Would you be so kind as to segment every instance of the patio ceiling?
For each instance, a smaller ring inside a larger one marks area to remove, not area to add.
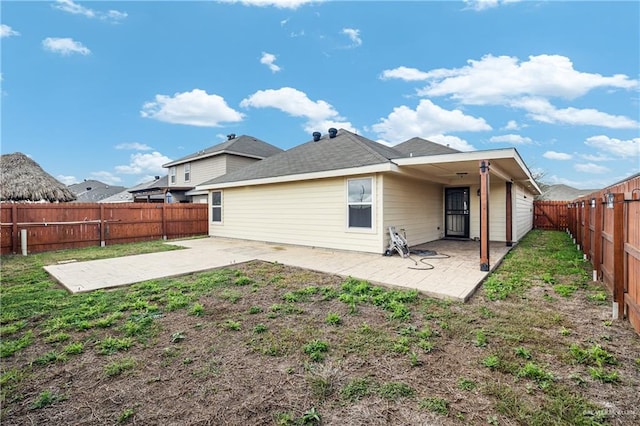
[[[400,158],[392,160],[400,167],[400,171],[418,177],[441,183],[445,185],[478,184],[480,180],[479,162],[483,160],[489,160],[491,177],[495,176],[504,181],[512,181],[521,184],[534,193],[541,193],[539,189],[526,166],[515,149],[509,149],[467,152],[417,157]]]

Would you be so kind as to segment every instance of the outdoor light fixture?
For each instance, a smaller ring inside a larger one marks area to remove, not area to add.
[[[456,175],[461,179],[465,177],[468,173],[466,172],[457,172]]]
[[[593,198],[591,200],[591,208],[595,208],[596,206],[596,200],[597,199]]]
[[[607,192],[606,197],[607,208],[611,209],[614,208],[614,194],[612,193],[608,193]]]

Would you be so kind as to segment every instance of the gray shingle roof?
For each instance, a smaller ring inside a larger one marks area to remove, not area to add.
[[[87,203],[93,203],[117,194],[125,190],[126,187],[109,185],[97,180],[86,180],[82,182],[74,184],[68,186],[71,191],[76,195],[76,202]]]
[[[391,148],[345,130],[341,128],[336,137],[331,139],[327,134],[318,141],[311,141],[264,159],[241,169],[213,179],[201,184],[206,185],[227,182],[232,182],[282,176],[309,173],[374,165],[389,162],[391,158],[403,157],[402,153]]]
[[[242,135],[221,143],[191,154],[163,165],[163,167],[167,167],[198,159],[224,154],[230,154],[255,158],[261,159],[266,158],[279,153],[284,150],[251,136]]]
[[[393,148],[401,153],[403,158],[411,156],[415,157],[420,156],[434,155],[454,153],[457,153],[461,151],[449,147],[417,137],[414,138],[394,146]]]

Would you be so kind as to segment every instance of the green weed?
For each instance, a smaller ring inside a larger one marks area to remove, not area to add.
[[[188,312],[189,314],[195,316],[199,316],[197,317],[204,315],[205,311],[204,307],[201,303],[197,302],[190,307]]]
[[[470,391],[476,388],[477,386],[476,382],[472,381],[472,380],[461,377],[459,377],[457,385],[460,390]]]
[[[115,353],[119,351],[126,351],[131,347],[133,343],[132,339],[127,337],[123,338],[115,338],[110,336],[105,338],[97,343],[98,353],[101,355],[110,355]]]
[[[430,397],[421,399],[418,403],[419,409],[426,409],[432,412],[445,416],[449,415],[449,403],[446,399],[438,397]]]
[[[332,325],[339,325],[343,322],[339,314],[334,312],[329,312],[331,313],[328,313],[325,319],[325,322]]]
[[[131,358],[123,358],[123,359],[112,362],[104,366],[103,373],[104,371],[105,376],[110,377],[118,376],[126,371],[134,369],[136,367],[136,363],[135,359]]]
[[[43,408],[53,404],[57,402],[65,400],[66,398],[65,396],[54,393],[49,390],[45,390],[40,393],[37,398],[33,403],[29,405],[29,410],[34,410]]]
[[[383,383],[377,390],[377,394],[381,397],[391,400],[397,400],[401,398],[411,397],[415,395],[415,390],[407,384],[400,382],[389,382],[387,383]]]
[[[314,361],[318,362],[324,360],[324,355],[328,350],[329,346],[326,342],[316,339],[304,345],[303,348],[304,353],[308,355]]]

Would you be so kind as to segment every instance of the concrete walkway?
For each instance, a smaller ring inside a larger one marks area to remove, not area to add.
[[[45,266],[45,270],[72,293],[92,291],[98,289],[118,287],[148,280],[176,276],[228,266],[253,260],[260,260],[305,268],[326,273],[367,280],[371,283],[417,290],[434,297],[466,301],[488,274],[479,269],[479,243],[474,241],[461,241],[439,240],[416,247],[416,249],[432,250],[446,257],[440,258],[428,257],[421,261],[421,256],[413,255],[411,259],[396,255],[389,257],[374,254],[275,244],[219,238],[208,238],[176,241],[167,243],[181,246],[187,249],[82,262],[74,262]],[[510,249],[503,243],[490,243],[490,264],[493,269]]]

